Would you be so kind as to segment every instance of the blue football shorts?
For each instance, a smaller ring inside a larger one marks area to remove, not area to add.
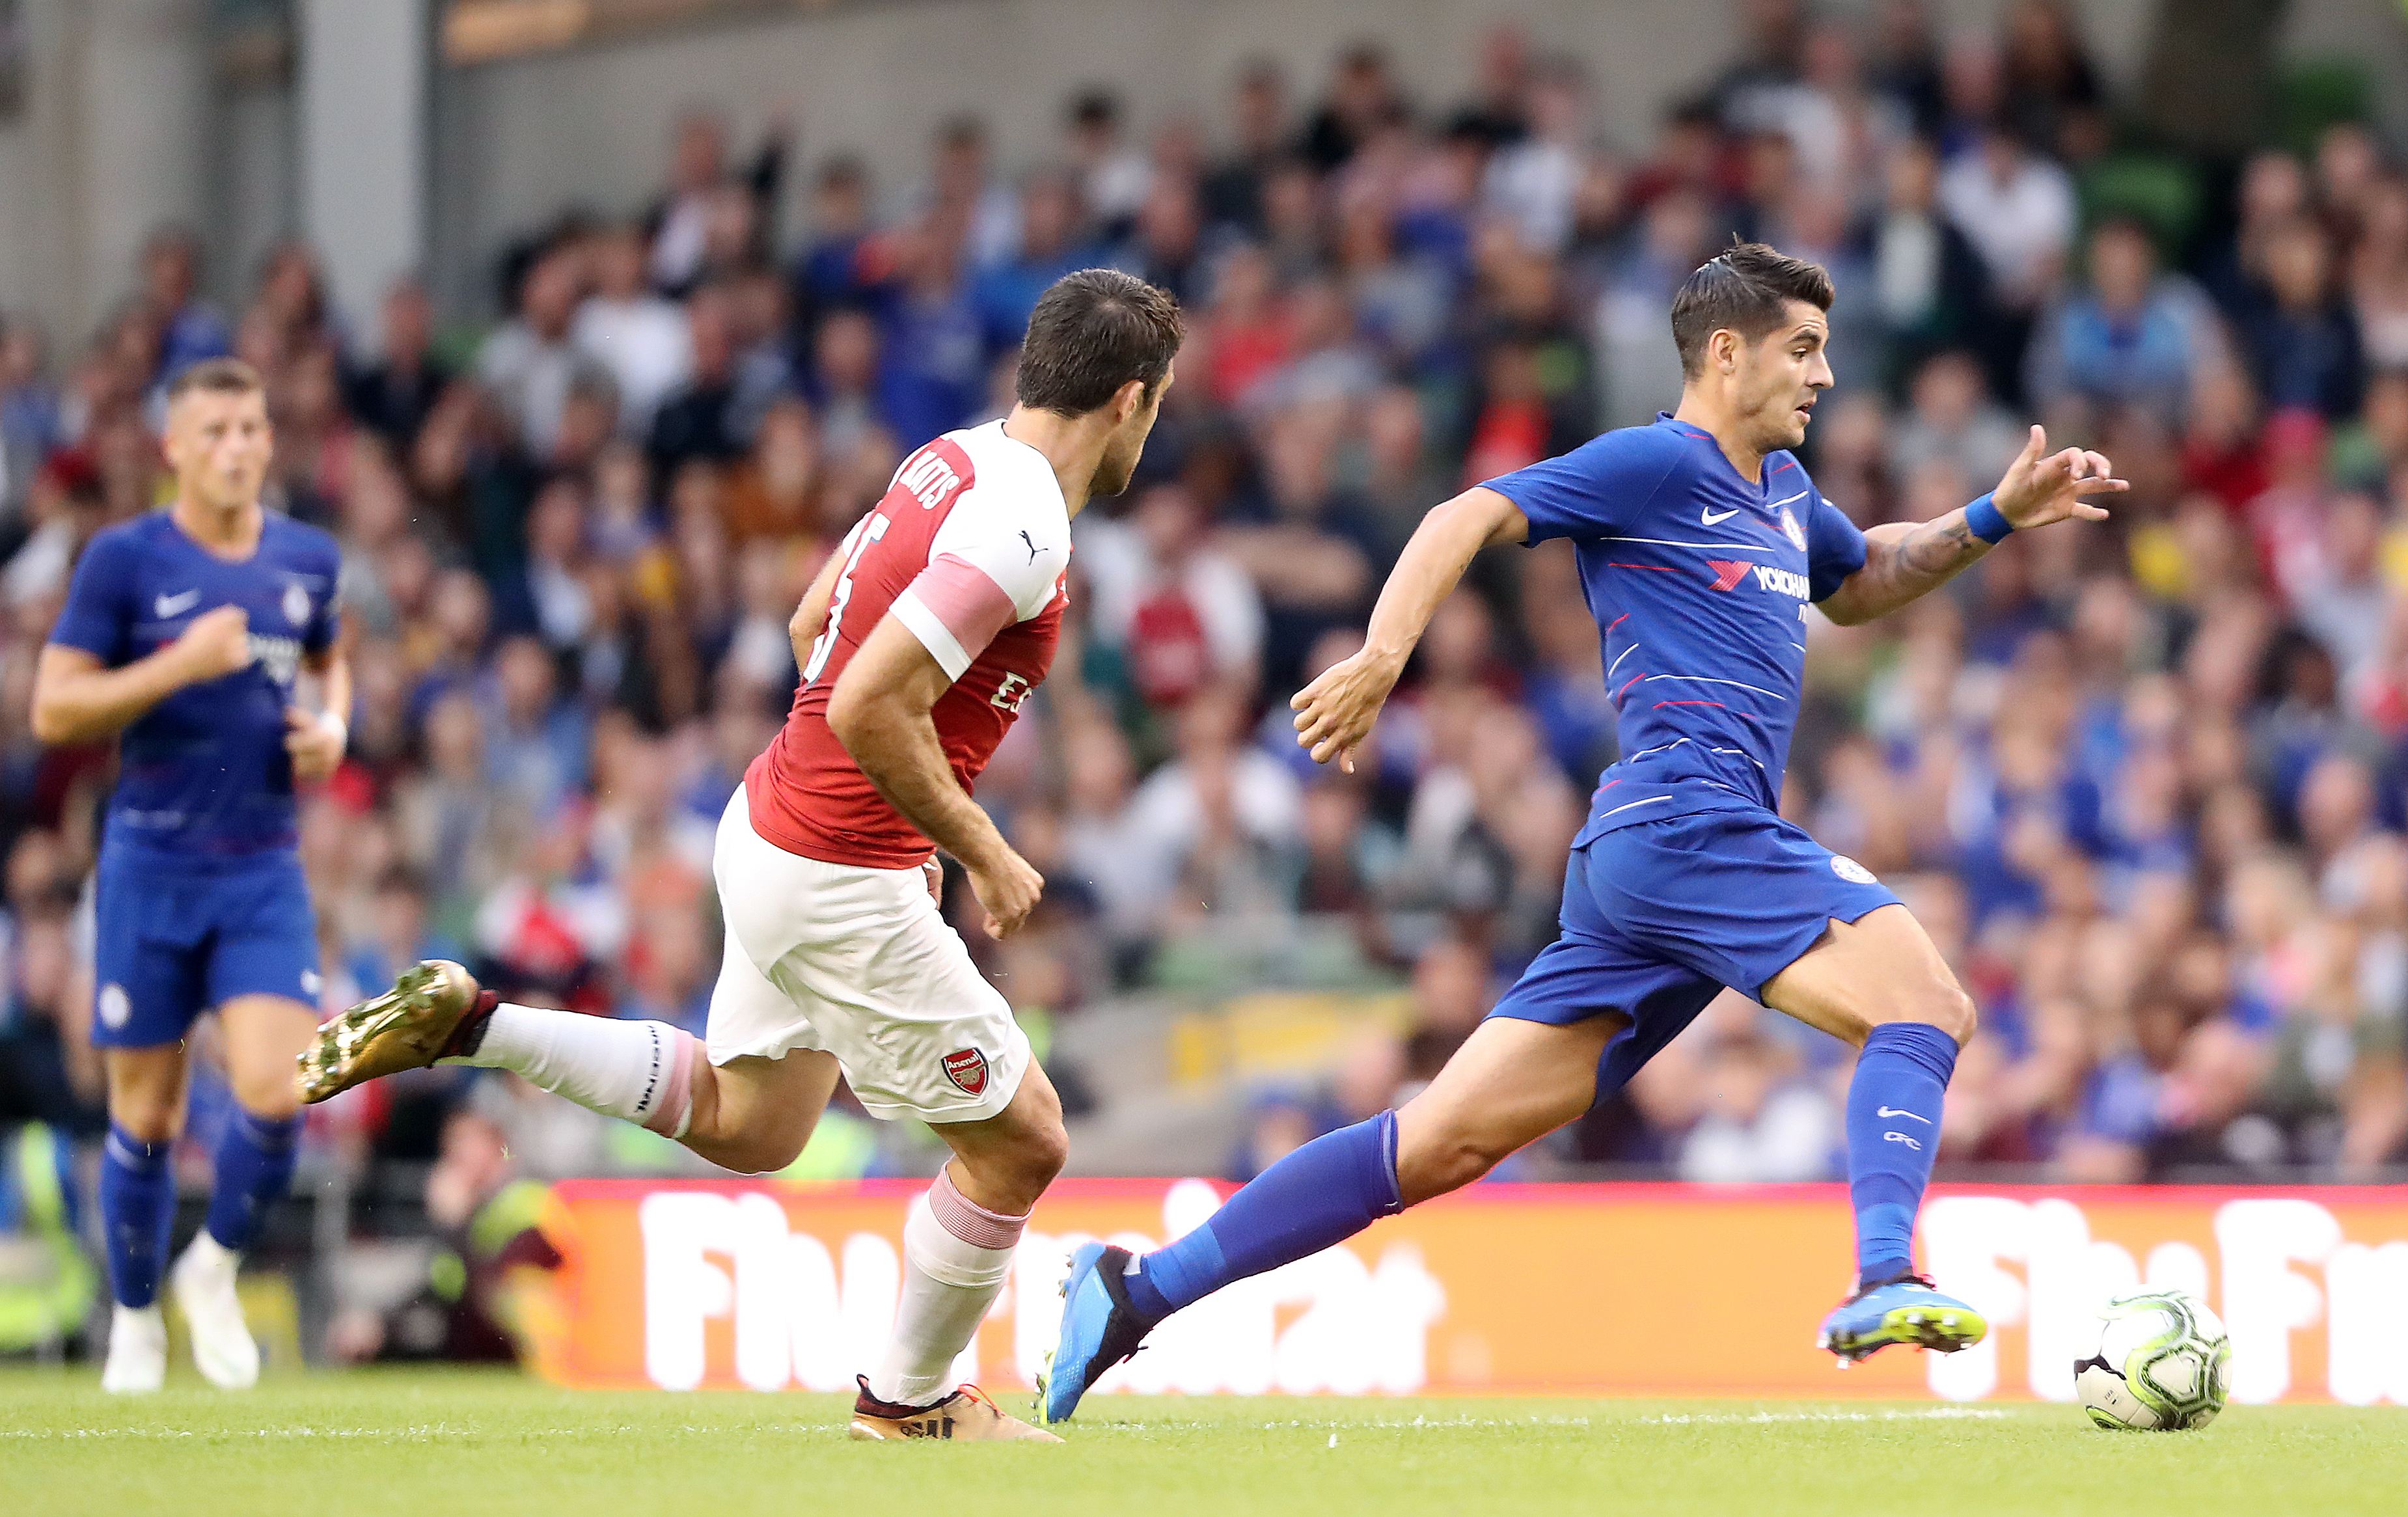
[[[179,857],[145,849],[104,849],[96,879],[95,996],[92,1041],[100,1046],[136,1048],[179,1042],[202,1012],[242,995],[275,995],[316,1009],[322,983],[314,912],[299,857],[288,849],[251,855]]]
[[[1595,836],[1573,848],[1568,867],[1557,941],[1541,952],[1489,1014],[1563,1026],[1614,1012],[1631,1023],[1611,1041],[1599,1063],[1598,1096],[1611,1095],[1684,1028],[1725,986],[1752,995],[1817,943],[1833,919],[1850,923],[1899,898],[1859,865],[1823,847],[1802,829],[1767,810],[1707,811],[1633,824]]]

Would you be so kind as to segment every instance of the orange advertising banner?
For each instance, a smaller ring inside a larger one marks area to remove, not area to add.
[[[2071,1366],[2104,1298],[2146,1285],[2189,1290],[2223,1314],[2232,1338],[2235,1400],[2408,1401],[2408,1190],[2383,1188],[1959,1187],[1936,1191],[1921,1216],[1917,1253],[1940,1284],[1983,1309],[1997,1329],[1984,1346],[1952,1356],[1889,1352],[1842,1375],[1813,1343],[1815,1325],[1848,1283],[1852,1217],[1841,1185],[1494,1184],[1426,1204],[1303,1261],[1228,1289],[1172,1319],[1098,1390],[1190,1393],[1472,1393],[2071,1399]],[[538,1368],[571,1386],[846,1390],[878,1354],[896,1304],[904,1212],[923,1183],[577,1181],[561,1183],[547,1227],[566,1258]],[[992,1388],[1029,1385],[1054,1337],[1066,1252],[1093,1237],[1144,1250],[1207,1219],[1229,1189],[1207,1181],[1058,1181],[1035,1212],[1008,1284],[957,1372]]]

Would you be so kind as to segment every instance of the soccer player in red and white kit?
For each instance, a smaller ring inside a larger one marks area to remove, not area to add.
[[[735,1171],[773,1172],[797,1157],[841,1074],[872,1114],[929,1122],[954,1156],[910,1210],[904,1233],[905,1280],[889,1349],[861,1383],[851,1432],[857,1438],[1052,1438],[949,1377],[1002,1285],[1028,1212],[1067,1157],[1061,1106],[1003,997],[982,976],[933,899],[933,844],[961,862],[994,937],[1019,929],[1038,902],[1043,881],[971,798],[971,785],[1052,662],[1064,613],[1071,519],[1095,496],[1125,490],[1155,419],[1183,330],[1173,298],[1130,275],[1095,268],[1061,278],[1034,308],[1017,371],[1017,404],[1005,421],[941,436],[906,458],[879,506],[853,529],[805,597],[790,626],[803,679],[786,725],[749,771],[720,823],[713,865],[727,937],[703,1043],[671,1026],[500,1004],[457,964],[430,962],[326,1024],[300,1065],[303,1098],[319,1102],[368,1079],[440,1061],[505,1068],[594,1109],[642,1124]]]

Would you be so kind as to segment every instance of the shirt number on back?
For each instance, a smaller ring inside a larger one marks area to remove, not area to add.
[[[815,680],[824,670],[834,649],[841,618],[853,594],[854,575],[864,555],[870,546],[882,538],[891,523],[883,512],[871,515],[856,531],[841,574],[832,594],[824,629],[813,643],[801,680],[806,686]]]

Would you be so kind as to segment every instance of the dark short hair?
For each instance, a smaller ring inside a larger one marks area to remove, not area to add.
[[[259,372],[248,363],[230,357],[217,357],[194,363],[178,373],[167,388],[167,400],[171,403],[194,391],[223,394],[265,394],[265,385]]]
[[[1117,269],[1091,268],[1062,276],[1039,298],[1030,318],[1017,372],[1016,397],[1021,405],[1071,417],[1102,408],[1129,380],[1140,381],[1150,395],[1162,382],[1185,334],[1177,302],[1169,293]]]
[[[1784,254],[1763,243],[1738,243],[1693,271],[1674,297],[1670,316],[1673,336],[1684,376],[1693,378],[1702,371],[1707,344],[1713,331],[1731,330],[1752,344],[1783,324],[1789,301],[1801,301],[1828,312],[1835,295],[1829,274],[1820,265]]]

